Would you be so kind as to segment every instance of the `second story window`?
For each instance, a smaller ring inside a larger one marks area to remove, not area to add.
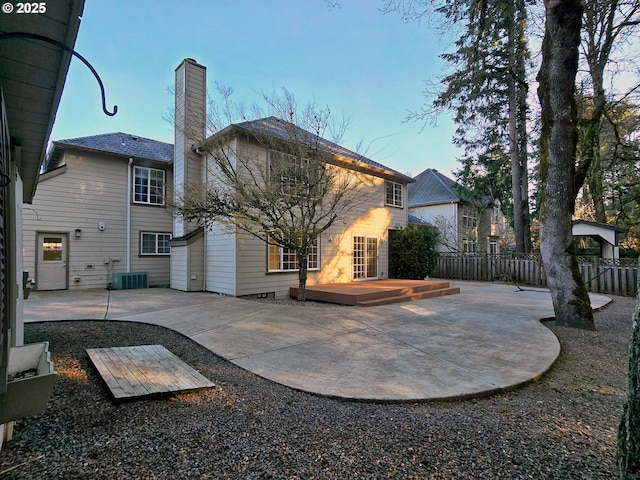
[[[135,166],[134,169],[134,202],[138,203],[156,205],[164,205],[165,187],[165,171],[159,169]]]
[[[403,207],[403,187],[401,183],[386,180],[385,183],[385,204],[396,207]]]
[[[475,228],[477,225],[477,216],[473,213],[467,213],[463,215],[463,227],[468,228]]]
[[[307,158],[290,155],[279,151],[269,150],[269,179],[273,186],[278,189],[281,195],[302,198],[312,198],[316,196],[318,191],[319,185],[322,181],[322,167],[320,163]]]

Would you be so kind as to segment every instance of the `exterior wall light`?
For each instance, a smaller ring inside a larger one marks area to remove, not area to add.
[[[75,237],[76,239],[80,239],[82,236],[82,230],[78,228],[76,229],[75,230]]]

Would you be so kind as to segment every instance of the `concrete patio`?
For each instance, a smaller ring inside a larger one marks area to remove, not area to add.
[[[511,388],[538,378],[552,366],[560,351],[558,339],[539,319],[553,317],[550,295],[546,290],[528,288],[519,291],[515,286],[493,283],[452,282],[452,286],[460,289],[460,294],[368,308],[326,305],[290,305],[247,300],[207,293],[187,293],[164,289],[126,290],[122,291],[88,290],[34,293],[25,303],[26,322],[83,319],[133,321],[165,326],[183,334],[229,361],[260,376],[293,388],[317,394],[350,399],[377,401],[413,401],[450,399],[485,395]],[[610,299],[600,295],[591,295],[595,309],[604,306]]]

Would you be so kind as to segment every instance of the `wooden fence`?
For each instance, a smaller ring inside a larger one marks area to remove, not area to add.
[[[440,253],[433,276],[437,278],[476,281],[493,281],[497,280],[512,281],[518,284],[540,287],[547,287],[546,276],[540,255],[498,255],[482,253]],[[639,261],[635,259],[601,259],[593,257],[579,257],[579,267],[582,275],[583,281],[591,292],[624,296],[633,296],[637,294],[637,289],[639,270]]]

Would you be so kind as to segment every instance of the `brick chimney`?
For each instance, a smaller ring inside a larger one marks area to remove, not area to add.
[[[192,59],[188,58],[182,61],[175,71],[175,105],[174,128],[174,190],[178,199],[184,190],[184,184],[197,184],[202,182],[203,161],[202,157],[193,151],[196,146],[205,140],[206,92],[206,68]],[[179,237],[189,233],[189,226],[180,218],[174,219],[174,236]]]

